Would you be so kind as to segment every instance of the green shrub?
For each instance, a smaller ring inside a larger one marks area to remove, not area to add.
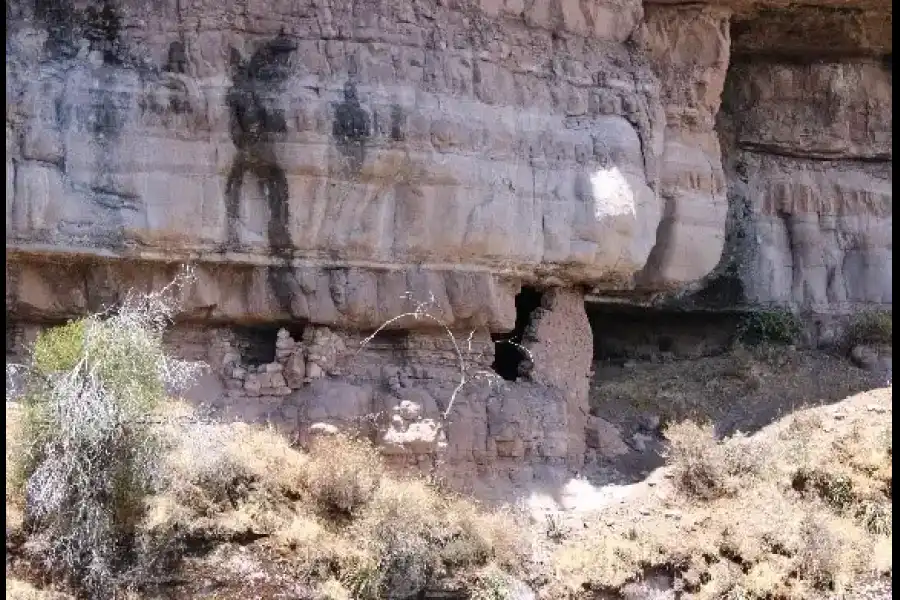
[[[187,281],[188,272],[160,292],[146,295],[130,294],[114,314],[94,315],[41,333],[32,349],[31,360],[24,374],[22,438],[18,442],[21,451],[12,467],[25,494],[25,527],[31,538],[31,548],[58,574],[65,577],[91,597],[107,597],[123,580],[133,536],[143,512],[144,498],[152,490],[159,453],[153,426],[153,412],[169,391],[184,387],[192,381],[199,365],[170,359],[163,349],[162,334],[177,305],[172,293]]]
[[[847,331],[847,338],[850,345],[867,344],[892,344],[892,311],[877,311],[873,310],[859,313],[852,318]]]
[[[771,311],[760,311],[747,314],[742,320],[738,329],[738,338],[741,342],[753,345],[768,344],[792,344],[800,337],[801,329],[799,321],[793,313],[786,311],[773,310]]]
[[[86,320],[80,320],[46,330],[39,334],[32,351],[33,368],[39,373],[46,376],[74,369],[82,356],[85,338]]]

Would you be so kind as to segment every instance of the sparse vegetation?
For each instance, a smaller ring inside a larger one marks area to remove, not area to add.
[[[143,500],[153,487],[158,443],[149,417],[168,392],[190,382],[197,366],[169,358],[162,349],[162,332],[173,312],[172,296],[185,281],[188,274],[158,293],[147,295],[129,294],[114,315],[88,317],[44,332],[35,342],[31,363],[24,368],[21,433],[11,468],[13,492],[25,497],[24,522],[31,549],[52,571],[70,579],[75,587],[94,596],[119,587],[134,561],[130,559],[136,529],[143,515]]]
[[[73,600],[73,596],[59,592],[44,590],[37,588],[29,582],[13,578],[7,577],[6,582],[6,600]]]
[[[701,426],[689,420],[669,426],[663,433],[669,442],[668,460],[671,466],[673,480],[680,491],[691,497],[703,500],[711,500],[734,495],[765,469],[763,452],[759,452],[741,435],[734,436],[729,444],[718,443],[712,425]]]
[[[739,326],[737,337],[739,341],[750,345],[771,344],[780,344],[785,345],[795,343],[799,338],[801,331],[800,323],[796,315],[786,310],[753,311],[746,315]]]
[[[167,463],[167,480],[172,482],[151,499],[151,509],[143,525],[146,538],[165,541],[166,548],[185,548],[201,540],[210,545],[259,540],[257,551],[269,560],[278,560],[298,581],[319,581],[337,598],[341,589],[354,599],[406,598],[423,590],[429,583],[451,574],[476,581],[483,566],[496,563],[511,572],[518,568],[523,554],[519,532],[510,514],[485,512],[470,502],[439,492],[424,481],[391,478],[367,442],[342,435],[322,437],[305,453],[295,450],[275,431],[238,424],[224,425],[187,421],[186,428],[203,427],[203,431],[179,435],[180,447],[172,448]]]
[[[860,344],[881,345],[892,345],[892,311],[877,311],[873,310],[860,312],[852,318],[846,334],[849,346]]]
[[[573,525],[563,513],[553,513],[529,527],[511,512],[483,507],[422,480],[396,477],[387,471],[371,442],[343,434],[321,435],[303,452],[272,428],[211,421],[169,394],[192,379],[199,366],[173,360],[164,353],[160,335],[175,307],[175,286],[150,296],[130,296],[115,313],[83,319],[40,335],[26,373],[22,403],[7,405],[7,489],[8,599],[61,600],[74,597],[45,585],[50,580],[59,588],[90,598],[145,598],[175,590],[185,597],[227,600],[257,595],[274,598],[286,581],[300,597],[340,600],[397,600],[417,596],[438,581],[453,582],[473,600],[513,600],[525,579],[550,599],[581,598],[599,591],[618,593],[662,576],[686,598],[797,599],[844,593],[858,579],[892,573],[892,451],[889,389],[872,412],[865,406],[836,418],[825,408],[800,410],[752,436],[736,434],[721,440],[713,427],[666,414],[667,478],[645,498]],[[763,382],[797,352],[756,348],[743,354],[742,367],[715,384],[752,377]],[[546,554],[544,562],[532,562],[536,546]],[[463,363],[461,386],[469,376]]]
[[[360,599],[405,598],[417,594],[438,579],[452,577],[485,590],[499,590],[494,583],[520,568],[524,555],[523,534],[510,513],[488,511],[419,480],[394,478],[387,473],[375,448],[366,441],[342,435],[319,437],[306,454],[296,449],[274,430],[241,424],[216,424],[167,395],[190,381],[199,366],[170,359],[163,350],[162,333],[177,304],[174,292],[186,281],[184,277],[158,294],[131,296],[112,314],[92,316],[43,333],[35,345],[21,405],[7,405],[7,456],[15,466],[7,474],[7,505],[16,534],[25,538],[16,556],[77,593],[91,599],[140,594],[196,571],[235,582],[234,566],[220,562],[234,546],[247,548],[267,579],[286,575],[327,597]],[[8,576],[6,593],[23,598],[55,597]]]
[[[824,426],[820,408],[801,411],[753,437],[738,436],[716,441],[711,428],[685,422],[669,427],[665,433],[671,444],[667,460],[674,491],[651,506],[641,507],[641,519],[606,516],[605,522],[614,526],[593,529],[564,543],[555,556],[563,581],[562,597],[584,587],[596,590],[620,589],[656,569],[672,574],[674,586],[694,598],[819,598],[831,593],[845,593],[854,580],[891,573],[891,452],[885,440],[890,436],[890,424],[878,425],[873,413],[861,407],[850,418],[842,416],[838,426]]]

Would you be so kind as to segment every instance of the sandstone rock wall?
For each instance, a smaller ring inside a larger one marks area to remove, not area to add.
[[[214,368],[191,393],[226,416],[272,422],[302,442],[347,426],[364,430],[397,465],[429,471],[438,462],[457,486],[531,485],[558,470],[578,469],[604,434],[586,412],[593,339],[584,305],[585,293],[629,303],[659,295],[720,307],[777,306],[829,315],[892,305],[891,5],[882,0],[820,1],[798,6],[784,2],[641,2],[637,0],[254,0],[16,0],[7,3],[7,354],[32,338],[35,327],[101,309],[132,287],[149,290],[170,281],[179,263],[192,262],[198,274],[170,343],[179,353],[205,360]],[[506,382],[495,374],[495,342],[523,322],[521,378]],[[381,324],[423,303],[447,328],[406,316],[366,344],[360,343]],[[517,316],[515,298],[526,284],[542,295],[539,309]],[[454,396],[462,373],[470,382]]]
[[[566,280],[629,283],[654,246],[662,208],[655,190],[660,172],[654,144],[661,131],[657,80],[642,56],[623,44],[641,22],[642,6],[636,1],[609,4],[568,2],[539,3],[407,2],[318,3],[192,2],[26,3],[11,6],[7,87],[8,174],[7,237],[17,248],[152,258],[214,258],[226,253],[228,263],[354,265],[366,268],[417,263],[452,264],[458,270],[539,274]]]
[[[732,65],[728,73],[718,127],[725,151],[731,211],[728,233],[729,243],[722,262],[737,289],[724,297],[724,302],[784,307],[817,315],[848,315],[863,309],[888,308],[892,305],[892,91],[890,9],[834,9],[804,7],[741,16],[733,21]]]
[[[892,240],[891,75],[878,61],[865,58],[849,62],[808,64],[744,63],[733,71],[728,91],[734,131],[732,191],[735,203],[743,207],[744,236],[736,259],[748,302],[808,308],[816,312],[850,312],[855,309],[892,303]]]
[[[389,463],[397,468],[437,475],[453,487],[499,498],[513,489],[528,489],[545,481],[550,474],[581,467],[585,458],[585,429],[588,419],[587,392],[592,356],[590,329],[581,296],[565,289],[547,293],[522,346],[535,363],[530,372],[515,382],[504,381],[493,371],[494,343],[486,331],[383,331],[374,337],[312,325],[294,334],[283,328],[238,329],[181,326],[172,331],[167,342],[181,355],[207,362],[212,370],[188,394],[188,399],[207,408],[217,418],[272,424],[299,444],[308,444],[314,436],[351,430],[375,440]]]

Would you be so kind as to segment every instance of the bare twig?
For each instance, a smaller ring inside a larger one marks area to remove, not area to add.
[[[446,335],[452,344],[459,368],[459,380],[452,392],[445,408],[440,412],[437,433],[437,440],[442,435],[446,435],[447,425],[453,408],[459,394],[468,384],[474,381],[487,381],[490,386],[496,385],[502,382],[502,378],[495,372],[482,369],[472,369],[457,339],[449,325],[443,320],[431,312],[435,307],[440,310],[433,293],[429,293],[429,300],[422,301],[416,300],[411,292],[406,292],[401,297],[414,303],[414,309],[395,316],[387,320],[372,333],[361,341],[355,357],[380,333],[392,325],[402,320],[411,318],[416,321],[428,321],[438,326]],[[527,348],[520,344],[511,340],[499,340],[498,343],[508,343],[513,345],[532,360],[532,354]],[[472,329],[466,338],[465,347],[467,352],[472,353],[476,329]],[[437,467],[437,456],[432,468],[432,475]]]

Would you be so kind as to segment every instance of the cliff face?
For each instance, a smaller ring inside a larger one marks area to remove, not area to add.
[[[731,206],[734,210],[730,259],[743,284],[746,302],[785,305],[818,313],[846,314],[862,308],[892,304],[892,117],[891,12],[804,7],[779,13],[770,11],[734,20],[733,63],[727,80],[719,129],[725,142]]]
[[[428,272],[498,275],[568,284],[635,286],[674,287],[705,275],[719,258],[724,230],[725,188],[713,126],[728,57],[727,17],[702,11],[699,24],[678,12],[644,21],[642,4],[633,1],[606,5],[596,2],[514,2],[212,3],[13,3],[7,43],[8,246],[24,253],[103,255],[150,261],[193,258],[199,261],[280,268],[251,288],[281,309],[328,322],[333,317],[277,305],[286,288],[296,296],[304,281],[334,267],[356,270],[381,284],[385,273],[413,265]],[[233,285],[229,277],[216,277],[218,286]]]
[[[185,318],[203,326],[176,335],[180,349],[211,361],[217,372],[202,391],[208,400],[288,423],[302,435],[365,413],[412,415],[382,419],[375,432],[402,456],[418,456],[410,440],[429,438],[426,424],[455,386],[454,350],[428,330],[373,345],[371,359],[340,360],[363,334],[412,306],[407,296],[423,301],[456,332],[480,331],[473,339],[485,348],[471,362],[490,371],[495,349],[488,335],[517,327],[516,295],[525,284],[545,291],[520,338],[534,358],[523,370],[529,380],[465,397],[450,435],[450,459],[462,463],[583,461],[591,335],[583,306],[584,290],[635,298],[646,293],[691,291],[720,306],[772,304],[835,314],[891,302],[891,17],[891,4],[880,0],[807,3],[642,3],[637,0],[478,0],[256,1],[19,0],[7,3],[7,315],[20,325],[64,318],[111,303],[125,288],[158,286],[170,278],[176,262],[193,261],[200,279],[187,296]],[[237,325],[275,326],[263,345],[274,356],[250,360],[251,345]],[[278,324],[306,325],[302,333],[274,335]],[[407,318],[397,328],[418,330],[426,321]],[[7,326],[8,347],[23,331]]]

